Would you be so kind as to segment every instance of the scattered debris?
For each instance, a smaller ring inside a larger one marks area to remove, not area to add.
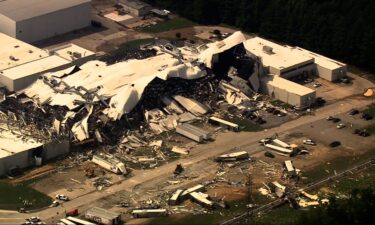
[[[188,155],[189,154],[189,150],[185,148],[176,146],[173,146],[171,150],[173,152],[184,155]]]
[[[94,163],[104,168],[105,169],[110,171],[116,174],[121,174],[126,175],[127,173],[124,163],[123,163],[114,157],[115,156],[100,154],[102,155],[94,155],[92,161]]]

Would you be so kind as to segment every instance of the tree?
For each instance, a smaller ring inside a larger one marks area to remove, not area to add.
[[[342,61],[356,65],[375,72],[375,54],[373,54],[375,42],[375,1],[370,0],[259,0],[150,0],[144,0],[154,5],[174,11],[179,14],[199,23],[206,24],[218,24],[223,23],[234,26],[248,32],[257,33],[266,38],[274,39],[275,41],[288,43],[292,45],[297,45]]]

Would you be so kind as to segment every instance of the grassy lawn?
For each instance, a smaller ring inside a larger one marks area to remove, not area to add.
[[[375,104],[372,104],[369,106],[368,107],[364,112],[373,116],[374,118],[375,116]]]
[[[357,174],[354,174],[350,177],[344,178],[335,183],[334,185],[329,188],[337,193],[345,194],[349,194],[353,189],[358,188],[373,188],[375,185],[375,167],[371,167],[365,171],[363,171]],[[292,209],[289,205],[285,205],[281,207],[271,211],[264,215],[259,217],[257,223],[259,225],[282,225],[286,224],[291,225],[295,222],[296,219],[304,213],[308,212],[309,208],[306,208],[298,210]]]
[[[364,128],[365,129],[370,133],[373,135],[375,135],[375,124],[372,124]]]
[[[155,40],[152,38],[149,38],[145,39],[139,39],[131,41],[125,43],[120,46],[119,50],[124,51],[132,49],[137,49],[142,45],[150,43],[151,43]]]
[[[240,131],[251,132],[255,132],[262,131],[263,129],[262,127],[258,125],[247,119],[243,119],[238,117],[230,117],[226,115],[223,119],[228,121],[239,125],[240,129]]]
[[[293,106],[287,103],[283,102],[279,100],[273,100],[269,103],[272,103],[270,104],[276,107],[279,107],[287,109],[289,108],[293,108]]]
[[[175,18],[177,19],[173,19],[161,22],[155,25],[150,26],[142,28],[140,31],[142,32],[151,33],[155,33],[173,30],[181,28],[190,27],[197,25],[197,24],[187,19],[183,18]]]
[[[203,225],[201,224],[210,225],[219,224],[223,221],[227,219],[232,218],[237,215],[240,215],[244,213],[246,209],[248,202],[246,198],[245,199],[229,202],[229,209],[218,209],[210,213],[197,215],[173,216],[152,219],[148,224],[153,225]],[[257,193],[253,194],[253,200],[255,204],[264,204],[268,202],[268,198]]]
[[[25,185],[19,184],[14,186],[0,181],[0,209],[11,210],[16,210],[21,207],[24,207],[22,201],[25,200],[32,203],[32,205],[25,209],[36,209],[48,206],[52,203],[52,199],[48,196]]]
[[[329,164],[325,163],[318,166],[313,169],[307,171],[303,171],[303,176],[308,178],[307,179],[302,181],[305,183],[309,183],[320,180],[324,178],[333,175],[335,170],[338,173],[344,170],[355,166],[356,165],[360,164],[361,162],[365,162],[374,157],[375,155],[375,149],[372,149],[361,155],[355,156],[349,156],[337,158],[334,159],[329,161]]]
[[[375,167],[372,167],[358,174],[353,175],[352,177],[346,178],[341,179],[338,183],[335,184],[335,190],[342,193],[349,193],[352,189],[357,188],[374,188],[375,186]]]

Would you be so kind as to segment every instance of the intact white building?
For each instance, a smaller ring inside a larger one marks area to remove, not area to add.
[[[334,60],[310,51],[299,47],[283,46],[259,37],[255,37],[245,41],[244,44],[246,50],[261,58],[264,66],[268,73],[277,75],[289,79],[301,75],[316,75],[330,81],[335,81],[347,75],[347,68],[346,64]]]
[[[0,85],[5,86],[10,91],[18,91],[25,88],[37,79],[42,74],[48,72],[52,72],[68,68],[74,66],[79,66],[84,63],[95,58],[95,53],[73,44],[66,45],[48,50],[43,50],[4,34],[0,33]]]
[[[254,37],[245,41],[244,44],[246,50],[259,57],[262,59],[263,66],[264,66],[268,73],[273,74],[289,79],[299,75],[306,74],[306,75],[311,74],[314,70],[314,58],[301,54],[289,48],[283,46],[264,39],[258,37]]]
[[[314,58],[315,62],[315,74],[322,78],[327,80],[330,81],[335,81],[347,75],[347,65],[343,63],[337,61],[326,57],[316,53],[310,51],[299,47],[291,47],[287,46],[290,48],[294,51],[299,53],[305,56]]]
[[[296,107],[302,109],[308,107],[315,102],[316,95],[316,91],[288,80],[276,75],[268,75],[261,78],[261,91],[266,94],[272,97]]]
[[[0,3],[0,32],[4,33],[12,37],[28,42],[34,42],[89,26],[91,22],[91,8],[90,4],[91,0],[2,0]]]

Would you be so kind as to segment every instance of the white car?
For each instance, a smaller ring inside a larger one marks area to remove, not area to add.
[[[341,123],[336,126],[339,130],[340,129],[345,128],[347,126],[345,124]]]
[[[316,145],[316,144],[313,140],[309,139],[305,140],[303,140],[303,143],[307,145]]]
[[[321,83],[317,82],[313,84],[313,87],[316,88],[321,87],[323,85]]]
[[[67,195],[61,194],[57,194],[56,197],[57,200],[68,201],[69,201],[69,197],[65,196]]]

